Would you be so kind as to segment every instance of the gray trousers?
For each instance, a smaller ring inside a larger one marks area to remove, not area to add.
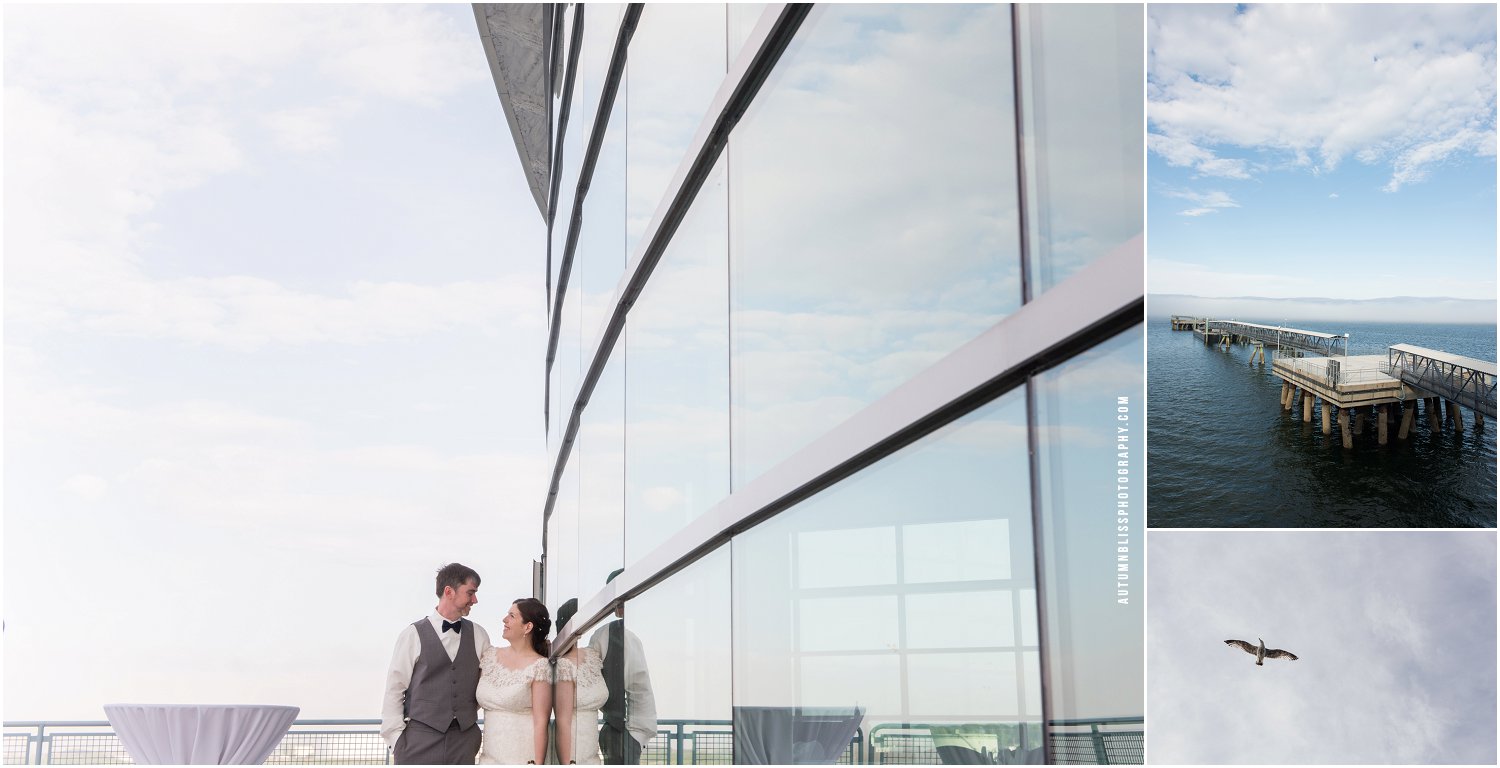
[[[394,748],[394,762],[399,765],[474,765],[482,740],[482,730],[476,725],[465,730],[454,720],[446,731],[439,731],[415,720],[408,720]]]

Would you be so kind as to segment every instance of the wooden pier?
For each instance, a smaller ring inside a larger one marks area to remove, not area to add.
[[[1486,416],[1495,420],[1496,364],[1405,344],[1393,345],[1384,355],[1301,356],[1332,347],[1340,340],[1347,342],[1347,336],[1241,322],[1172,316],[1172,330],[1191,330],[1208,344],[1217,344],[1227,349],[1233,344],[1251,344],[1250,362],[1265,362],[1266,350],[1272,338],[1276,341],[1271,373],[1282,381],[1281,404],[1283,412],[1299,414],[1305,424],[1319,420],[1322,434],[1330,436],[1337,427],[1344,449],[1353,449],[1355,435],[1363,435],[1367,422],[1373,425],[1378,445],[1387,445],[1393,432],[1397,440],[1406,440],[1423,417],[1432,433],[1448,428],[1460,434],[1465,430],[1464,408],[1469,409],[1474,430],[1483,431]]]

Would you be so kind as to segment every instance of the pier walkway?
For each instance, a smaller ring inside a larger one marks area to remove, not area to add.
[[[1272,349],[1282,351],[1291,350],[1325,356],[1332,356],[1337,354],[1341,341],[1346,355],[1348,334],[1336,334],[1233,320],[1216,320],[1184,316],[1171,316],[1172,330],[1192,330],[1208,344],[1221,343],[1258,342],[1260,346],[1270,345]]]
[[[1442,397],[1453,403],[1496,419],[1496,395],[1497,367],[1494,363],[1405,344],[1398,344],[1389,347],[1387,362],[1391,375],[1410,385]]]

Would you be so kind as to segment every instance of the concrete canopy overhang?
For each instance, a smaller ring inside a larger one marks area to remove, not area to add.
[[[539,210],[545,219],[550,185],[550,118],[547,67],[549,57],[547,48],[548,4],[479,4],[475,3],[473,8],[488,62],[525,174]]]

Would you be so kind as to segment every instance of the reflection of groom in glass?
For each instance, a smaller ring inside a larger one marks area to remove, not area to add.
[[[624,608],[622,604],[616,611],[617,618],[592,635],[589,645],[603,659],[603,673],[610,696],[600,711],[604,722],[599,733],[599,742],[604,764],[639,764],[641,751],[656,733],[656,714],[649,675],[641,643],[638,637],[624,628]],[[622,569],[614,571],[606,580],[608,584],[621,573]]]

